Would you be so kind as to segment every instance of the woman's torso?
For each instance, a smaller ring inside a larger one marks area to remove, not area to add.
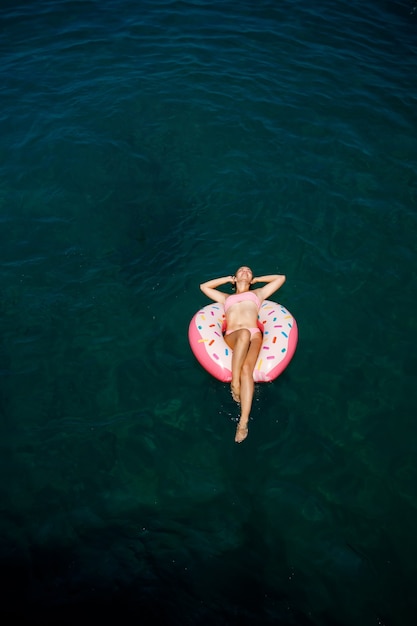
[[[246,291],[248,292],[237,293],[227,297],[224,303],[227,327],[228,330],[236,330],[240,328],[249,328],[257,326],[258,315],[259,309],[262,303],[256,291]]]

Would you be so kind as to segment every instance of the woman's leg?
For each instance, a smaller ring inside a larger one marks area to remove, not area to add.
[[[233,351],[232,360],[232,373],[231,390],[233,399],[237,402],[241,402],[241,414],[236,433],[235,442],[241,442],[246,438],[248,433],[248,424],[254,391],[253,373],[262,342],[262,333],[256,333],[251,337],[251,332],[247,329],[242,329],[232,332],[224,338]]]
[[[262,333],[256,333],[251,340],[249,349],[242,366],[240,378],[240,389],[241,413],[236,432],[235,441],[239,443],[243,441],[248,436],[248,423],[253,400],[254,390],[254,383],[253,374],[256,362],[258,357],[262,342]]]
[[[225,337],[226,342],[232,350],[232,371],[231,392],[234,400],[239,403],[240,401],[240,387],[241,371],[251,343],[251,335],[249,329],[240,329],[231,333]]]

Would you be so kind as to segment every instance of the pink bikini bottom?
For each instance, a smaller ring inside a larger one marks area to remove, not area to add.
[[[254,327],[246,329],[249,330],[251,335],[251,340],[253,336],[253,335],[257,333],[257,332],[261,332],[260,328],[258,327]],[[231,330],[226,330],[225,335],[228,335],[237,331]],[[237,329],[235,330],[239,330],[241,329]]]

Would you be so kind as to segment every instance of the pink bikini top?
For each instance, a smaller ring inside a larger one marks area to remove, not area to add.
[[[261,303],[258,297],[255,293],[251,291],[246,292],[233,294],[227,297],[224,304],[224,308],[225,312],[233,305],[240,302],[245,301],[250,301],[254,302],[259,310]]]

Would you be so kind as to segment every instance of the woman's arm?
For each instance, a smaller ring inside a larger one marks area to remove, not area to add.
[[[262,299],[266,299],[270,297],[274,293],[283,285],[286,279],[286,275],[273,274],[275,275],[267,275],[253,278],[252,284],[256,284],[262,282],[268,283],[262,287],[257,289]]]
[[[205,295],[216,302],[222,303],[223,304],[229,294],[227,294],[215,288],[228,283],[233,284],[235,280],[233,276],[227,276],[229,277],[216,278],[200,284],[200,288]]]

